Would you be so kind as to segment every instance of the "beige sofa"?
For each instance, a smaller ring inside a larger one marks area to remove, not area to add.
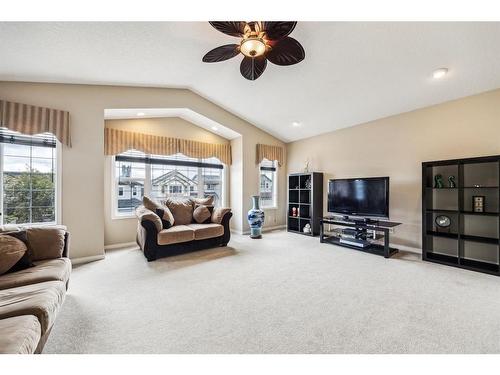
[[[192,211],[188,210],[181,213],[179,209],[171,211],[174,219],[174,225],[164,229],[161,218],[158,213],[162,214],[162,210],[155,212],[140,205],[136,210],[136,216],[138,217],[137,242],[149,262],[157,259],[157,258],[176,255],[192,251],[222,246],[226,246],[230,239],[229,221],[232,216],[230,208],[214,208],[210,217],[206,223],[195,223]],[[195,204],[188,199],[184,199],[184,206],[189,207],[189,204]]]
[[[40,227],[27,229],[27,236],[31,260],[36,266],[15,272],[0,275],[0,354],[29,354],[41,352],[64,300],[71,272],[71,263],[68,257],[69,235],[65,227],[58,227]]]

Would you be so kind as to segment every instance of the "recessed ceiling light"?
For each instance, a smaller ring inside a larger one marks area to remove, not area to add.
[[[138,112],[137,115],[138,116],[140,117],[145,116],[145,113],[143,112]]]
[[[216,126],[212,126],[212,130],[217,131],[218,129],[218,127]]]
[[[297,122],[292,122],[292,126],[295,127],[300,127],[301,125],[301,123]]]
[[[433,78],[436,79],[440,79],[444,77],[448,72],[448,69],[446,68],[439,68],[433,72]]]

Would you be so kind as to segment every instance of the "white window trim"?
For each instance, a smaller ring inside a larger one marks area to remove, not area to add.
[[[27,227],[52,226],[62,225],[62,146],[61,142],[56,139],[56,187],[54,207],[55,211],[55,222],[38,223],[34,223],[12,224],[22,228]],[[3,222],[4,215],[3,212],[3,178],[0,177],[0,208],[2,212],[2,216],[0,222],[3,225],[10,225]],[[0,171],[3,171],[3,157],[0,157]],[[4,154],[3,153],[3,143],[0,143],[0,155]]]
[[[110,208],[111,206],[111,219],[114,220],[131,219],[135,219],[136,217],[134,213],[119,214],[117,213],[118,191],[118,184],[116,179],[115,160],[115,156],[110,156],[110,162],[111,174],[110,172],[111,179],[110,183],[111,189],[110,195],[111,201]],[[229,168],[224,164],[223,165],[221,197],[221,207],[228,207],[227,203],[228,191],[228,172]],[[151,191],[151,168],[145,168],[144,192]]]
[[[272,162],[275,164],[276,171],[273,173],[275,173],[275,177],[273,185],[273,200],[274,204],[271,206],[265,206],[261,205],[261,209],[265,211],[268,210],[277,210],[279,209],[278,202],[278,174],[279,170],[278,163],[275,161]],[[259,162],[258,167],[258,184],[259,198],[261,193],[260,174],[261,173],[260,168],[261,164]]]

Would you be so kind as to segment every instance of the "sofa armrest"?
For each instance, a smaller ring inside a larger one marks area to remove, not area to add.
[[[231,210],[230,208],[216,207],[218,208],[214,208],[211,218],[211,221],[212,223],[221,224],[223,220],[226,215],[231,213],[231,217],[232,215]]]
[[[156,228],[157,232],[159,232],[163,229],[163,225],[160,217],[154,212],[148,209],[143,206],[139,206],[136,210],[136,215],[138,219],[141,224],[146,221],[153,223]]]

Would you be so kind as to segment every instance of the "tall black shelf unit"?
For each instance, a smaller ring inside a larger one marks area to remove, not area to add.
[[[500,155],[494,156],[427,162],[422,163],[422,239],[423,249],[422,256],[423,260],[500,276]],[[484,212],[475,212],[473,205],[473,196],[482,196],[484,200]],[[438,215],[444,215],[450,218],[450,225],[444,228],[437,225],[435,220]],[[434,179],[437,174],[442,174],[445,187],[436,188]],[[455,176],[456,187],[450,187],[448,176]]]
[[[309,173],[296,173],[288,175],[288,192],[287,205],[288,209],[287,218],[287,230],[290,232],[299,233],[304,235],[315,236],[320,234],[320,220],[323,215],[323,173],[317,172],[311,172]],[[310,224],[311,228],[311,233],[304,233],[303,229],[306,224]],[[293,208],[295,207],[297,211],[297,216],[293,216]],[[310,181],[310,187],[307,182]]]

